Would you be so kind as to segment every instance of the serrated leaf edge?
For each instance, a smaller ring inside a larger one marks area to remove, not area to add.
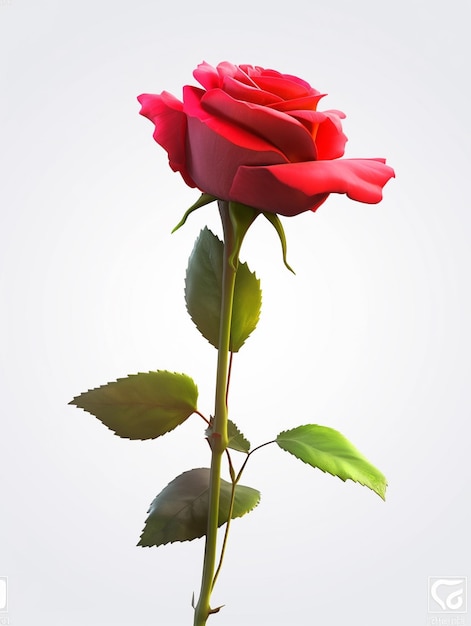
[[[196,411],[197,407],[188,415],[182,423],[178,423],[161,435],[151,438],[134,438],[121,435],[114,430],[93,413],[76,403],[75,401],[85,394],[105,388],[112,384],[141,375],[159,373],[167,373],[179,376],[184,376],[192,381],[196,391],[196,399],[199,395],[199,390],[193,378],[184,373],[167,370],[150,370],[146,372],[139,372],[125,376],[107,382],[107,383],[89,389],[74,397],[68,404],[86,412],[94,417],[115,436],[121,439],[125,439],[131,441],[151,441],[171,432],[180,426]]]
[[[250,269],[247,262],[243,262],[239,261],[239,266],[245,266],[250,275],[252,275],[256,282],[260,295],[260,308],[256,320],[254,329],[250,332],[237,349],[234,349],[232,345],[232,334],[230,337],[230,352],[237,353],[250,337],[257,327],[260,320],[263,299],[261,285],[261,279],[257,277],[256,271]],[[186,270],[184,282],[185,284],[184,290],[185,298],[185,308],[192,322],[202,337],[212,346],[218,350],[218,346],[205,336],[196,323],[188,307],[187,295],[187,286],[189,263]],[[200,230],[200,232],[196,240],[191,254],[190,255],[190,260],[201,236],[206,232],[213,236],[218,243],[220,245],[224,246],[224,242],[206,226]]]
[[[236,424],[232,420],[228,420],[232,425],[236,432],[236,436],[231,438],[229,438],[228,448],[242,453],[247,454],[250,452],[250,448],[251,446],[250,442],[240,430]],[[248,450],[241,450],[237,448],[231,446],[230,443],[231,440],[237,438],[235,437],[240,436],[244,442],[246,442],[248,446]]]
[[[141,543],[143,535],[145,531],[145,527],[150,517],[150,513],[152,509],[152,504],[155,499],[155,497],[147,511],[147,517],[144,523],[144,528],[141,533],[139,542],[136,545],[136,547],[147,548],[158,547],[175,543],[182,543],[194,541],[203,538],[205,535],[191,539],[177,540],[169,540],[157,545],[156,544],[144,545]],[[237,515],[231,518],[232,520],[244,517],[247,514],[253,511],[260,504],[262,496],[260,491],[252,487],[249,487],[258,493],[258,499],[255,505],[240,515]],[[196,469],[205,469],[210,470],[210,468],[193,468],[193,470],[187,470],[172,480],[160,491],[158,495],[161,493],[177,478]],[[218,524],[218,529],[228,522],[227,521]],[[224,481],[226,484],[231,485],[230,481]],[[240,485],[241,488],[248,485]]]
[[[343,478],[337,474],[328,471],[316,465],[315,466],[282,447],[278,442],[278,437],[295,429],[304,426],[321,426],[317,424],[306,424],[304,425],[298,426],[292,429],[288,429],[279,433],[276,438],[275,441],[281,450],[289,454],[305,464],[321,471],[325,474],[328,474],[341,480],[346,483],[348,480],[366,487],[376,493],[384,502],[387,487],[388,485],[386,478],[380,470],[377,470],[384,479],[384,483],[380,483],[376,480],[372,481],[379,489],[375,489],[361,480],[356,480],[350,477]],[[370,465],[374,465],[370,461],[351,444],[357,451],[360,457]],[[331,428],[333,430],[344,437],[344,435],[335,429]]]

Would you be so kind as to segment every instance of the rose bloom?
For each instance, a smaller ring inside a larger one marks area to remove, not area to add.
[[[160,95],[142,94],[138,99],[142,106],[141,113],[155,124],[154,139],[167,151],[171,168],[180,173],[187,184],[221,200],[238,202],[263,211],[291,216],[310,210],[315,211],[331,193],[345,193],[352,199],[367,203],[378,203],[382,197],[382,188],[395,173],[383,159],[342,159],[347,138],[342,131],[341,120],[345,115],[338,110],[317,111],[317,105],[323,95],[300,78],[256,66],[221,63],[215,68],[203,61],[192,74],[205,89],[187,85],[183,89],[183,103],[165,90]]]

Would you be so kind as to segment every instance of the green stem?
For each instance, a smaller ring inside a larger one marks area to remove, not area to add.
[[[218,201],[224,232],[224,246],[222,295],[216,380],[215,413],[210,436],[210,444],[212,453],[210,475],[208,521],[200,596],[195,609],[194,626],[204,626],[209,615],[213,612],[210,606],[210,598],[213,584],[216,559],[219,510],[221,467],[221,460],[228,443],[227,426],[228,413],[226,399],[229,361],[230,334],[232,315],[232,311],[238,254],[240,248],[230,216],[229,203]]]
[[[222,567],[223,562],[226,550],[233,510],[235,498],[235,491],[237,483],[233,479],[232,483],[230,504],[229,508],[228,517],[225,530],[224,535],[218,566],[214,575],[212,584],[212,588],[214,588],[216,582]]]
[[[276,443],[275,439],[258,446],[248,453],[244,462],[236,477],[229,452],[226,450],[232,484],[231,495],[228,517],[225,530],[219,561],[213,581],[213,589],[221,570],[225,554],[228,538],[232,516],[235,498],[235,490],[250,457],[253,453],[268,445]]]

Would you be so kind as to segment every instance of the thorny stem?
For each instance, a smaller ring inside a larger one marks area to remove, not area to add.
[[[227,541],[228,531],[233,510],[235,497],[235,489],[242,472],[242,469],[236,478],[228,450],[228,395],[232,361],[232,351],[230,351],[230,338],[236,277],[240,248],[246,232],[260,212],[255,209],[239,204],[219,200],[218,204],[224,232],[224,242],[221,303],[216,382],[215,413],[207,439],[211,449],[211,461],[207,528],[202,579],[199,599],[195,609],[194,626],[205,626],[209,615],[219,611],[219,608],[211,609],[210,604],[211,593],[220,570]],[[229,514],[219,564],[215,574],[221,479],[221,460],[225,451],[228,457],[232,486]],[[245,467],[249,454],[242,467]]]
[[[258,446],[248,453],[236,477],[229,452],[226,450],[232,484],[231,495],[228,518],[226,525],[218,566],[213,581],[213,589],[221,569],[226,549],[232,516],[235,498],[235,490],[249,459],[252,454],[263,447],[276,442],[273,440]]]
[[[212,453],[211,460],[208,518],[202,579],[199,599],[195,609],[194,626],[204,626],[209,615],[217,610],[210,607],[210,598],[213,585],[216,558],[220,492],[221,460],[228,443],[227,426],[228,413],[226,399],[228,381],[230,334],[238,251],[235,233],[229,212],[229,206],[227,202],[219,201],[219,206],[224,232],[224,247],[222,292],[216,383],[215,413],[209,441]]]

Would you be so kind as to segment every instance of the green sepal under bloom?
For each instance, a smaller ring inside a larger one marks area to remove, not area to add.
[[[83,393],[75,398],[69,403],[83,409],[96,417],[117,435],[123,438],[144,440],[156,438],[172,430],[186,420],[197,409],[198,389],[193,380],[185,375],[162,370],[145,373],[140,373],[123,378]]]
[[[249,228],[261,212],[258,210],[243,204],[235,202],[229,202],[229,218],[233,226],[232,230],[234,238],[231,255],[229,257],[229,262],[236,271],[236,259],[238,259],[243,240]]]
[[[287,243],[285,234],[283,226],[277,214],[267,212],[263,212],[263,214],[266,218],[274,227],[279,237],[282,247],[283,261],[285,265],[288,270],[295,274],[294,270],[290,266],[287,261]]]
[[[295,274],[294,270],[290,266],[287,261],[287,242],[283,226],[277,214],[268,212],[264,212],[249,206],[235,202],[229,202],[229,215],[234,228],[234,232],[236,239],[236,244],[229,260],[234,268],[234,260],[238,257],[243,240],[248,229],[257,217],[261,214],[273,225],[279,237],[282,248],[283,262],[288,270]],[[198,209],[219,199],[207,193],[202,193],[199,199],[186,211],[178,224],[173,228],[172,233],[176,232],[180,228],[185,224],[189,215]]]
[[[138,546],[147,547],[164,545],[168,543],[188,541],[204,536],[207,529],[209,489],[210,481],[210,470],[206,468],[199,468],[185,472],[170,482],[152,502]],[[243,516],[255,508],[260,500],[260,492],[255,489],[246,486],[236,485],[233,509],[231,519]],[[228,522],[232,489],[232,483],[221,479],[218,526]]]
[[[217,200],[217,198],[211,195],[206,193],[202,193],[200,197],[184,214],[182,218],[178,224],[173,228],[172,233],[176,232],[178,229],[184,225],[189,215],[196,210],[212,202]]]
[[[287,261],[287,244],[286,237],[283,226],[278,215],[273,213],[265,212],[243,204],[235,202],[229,202],[229,215],[232,223],[235,236],[235,243],[234,248],[229,261],[234,268],[234,259],[238,257],[243,240],[249,228],[256,218],[261,214],[273,225],[279,237],[282,248],[283,262],[288,270],[295,274],[294,270],[290,266]]]
[[[387,484],[385,476],[364,457],[340,432],[328,427],[313,424],[309,424],[279,433],[275,442],[283,449],[289,452],[307,464],[338,477],[345,481],[349,479],[370,488],[384,500]]]

